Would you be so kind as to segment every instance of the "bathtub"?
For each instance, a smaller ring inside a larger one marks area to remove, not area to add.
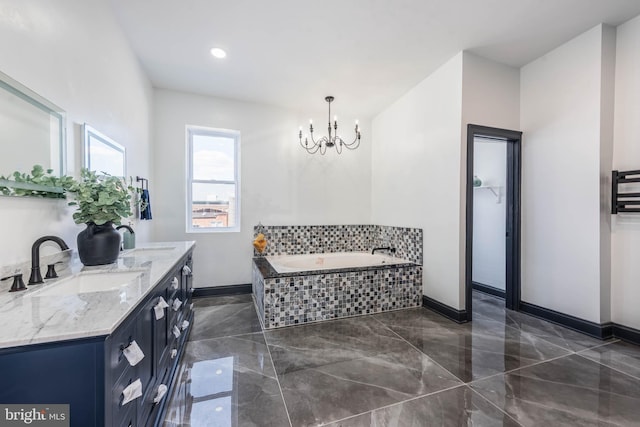
[[[294,255],[270,256],[265,257],[277,273],[287,273],[313,271],[346,269],[381,266],[410,263],[410,261],[380,253],[372,254],[368,252],[340,252],[338,253],[329,253]]]
[[[379,253],[372,255],[366,252],[346,252],[342,253],[327,253],[257,257],[253,259],[252,288],[258,316],[264,329],[269,329],[377,313],[420,306],[422,302],[422,266],[413,262]]]

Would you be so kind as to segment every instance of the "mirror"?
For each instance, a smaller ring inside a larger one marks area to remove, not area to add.
[[[85,123],[83,126],[84,144],[84,167],[88,169],[99,173],[103,172],[113,176],[122,177],[126,177],[126,165],[125,148]]]
[[[52,169],[54,175],[61,176],[65,171],[65,114],[62,109],[3,73],[0,73],[0,175],[11,175],[14,171],[25,172],[31,171],[34,165],[41,165],[45,169]],[[9,183],[5,183],[6,186],[13,186]]]

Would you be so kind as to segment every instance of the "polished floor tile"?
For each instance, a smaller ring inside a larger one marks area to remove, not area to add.
[[[469,426],[486,427],[492,426],[516,427],[520,426],[513,419],[466,386],[459,387],[372,411],[355,417],[343,420],[327,425],[329,427],[437,427],[465,427]]]
[[[586,350],[579,353],[582,356],[640,379],[640,347],[620,341],[617,342]]]
[[[175,392],[165,418],[165,426],[213,426],[218,427],[271,426],[288,426],[289,422],[275,374],[269,357],[268,350],[262,333],[202,340],[189,342],[181,365]]]
[[[508,326],[503,323],[486,318],[475,318],[473,322],[464,324],[457,324],[441,317],[425,309],[416,309],[382,314],[373,316],[456,376],[466,382],[530,365],[542,361],[570,354],[568,350],[564,349],[538,337]]]
[[[370,317],[363,317],[265,332],[293,426],[312,426],[336,420],[414,397],[462,384],[455,377]]]
[[[189,339],[193,341],[218,337],[235,335],[258,332],[262,331],[253,303],[233,303],[231,304],[213,305],[197,308],[196,315],[194,318],[194,326]]]
[[[262,331],[250,295],[196,299],[194,325],[166,417],[165,426],[214,426],[218,427],[253,426],[296,427],[323,425],[334,427],[475,426],[640,426],[640,347],[620,342],[605,343],[530,316],[505,310],[495,297],[474,293],[475,316],[472,323],[457,324],[427,309],[419,308],[266,331]]]
[[[485,295],[479,292],[474,292],[473,307],[473,314],[475,318],[482,317],[491,319],[502,322],[506,325],[516,328],[522,331],[538,337],[572,351],[577,351],[596,346],[602,345],[603,341],[584,334],[520,312],[516,312],[505,308],[503,299]]]
[[[524,426],[640,426],[640,382],[634,378],[577,355],[565,357],[525,368],[503,375],[499,375],[471,383],[473,388]]]

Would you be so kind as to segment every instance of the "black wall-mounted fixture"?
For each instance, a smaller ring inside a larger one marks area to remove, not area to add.
[[[616,214],[620,212],[633,212],[640,213],[640,192],[620,192],[619,185],[626,183],[640,183],[640,170],[624,171],[618,171],[614,170],[612,173],[612,193],[611,214]]]
[[[148,190],[148,179],[138,176],[136,176],[136,182],[141,182],[141,186],[140,189],[143,190]]]

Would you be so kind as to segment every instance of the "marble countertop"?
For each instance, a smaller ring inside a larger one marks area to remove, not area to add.
[[[26,291],[9,293],[10,281],[4,281],[0,287],[0,349],[28,345],[107,335],[113,332],[144,298],[196,243],[192,241],[150,243],[122,253],[116,263],[101,266],[89,267],[83,266],[75,253],[70,258],[68,265],[58,271],[60,277],[56,279],[47,279],[44,284],[28,286]],[[127,283],[120,284],[116,289],[98,292],[85,291],[56,294],[55,285],[63,286],[68,279],[79,273],[87,277],[91,274],[102,273],[140,273],[123,275],[128,279]],[[25,284],[30,272],[24,272]]]

